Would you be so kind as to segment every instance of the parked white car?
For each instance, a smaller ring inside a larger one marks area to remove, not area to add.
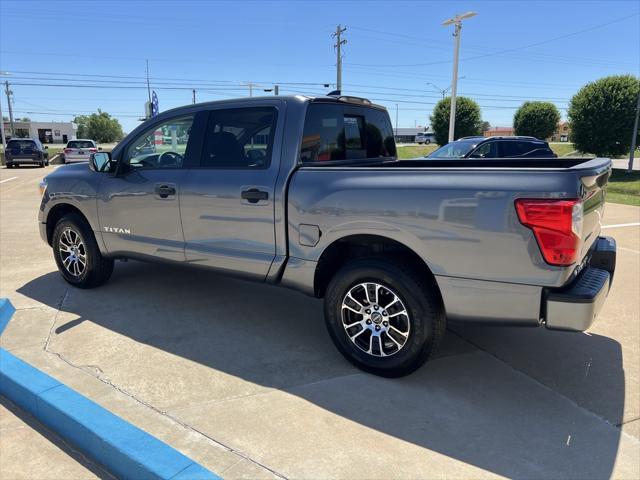
[[[91,153],[95,153],[99,150],[95,141],[87,139],[70,140],[64,150],[63,163],[68,163],[76,161],[88,161]]]

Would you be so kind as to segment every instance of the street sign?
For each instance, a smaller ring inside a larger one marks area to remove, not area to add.
[[[159,112],[159,108],[158,99],[157,95],[155,91],[152,92],[151,112],[151,116],[156,116]]]

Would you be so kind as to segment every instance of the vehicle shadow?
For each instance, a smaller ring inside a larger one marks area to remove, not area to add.
[[[554,332],[537,329],[454,326],[438,355],[414,374],[401,379],[384,379],[358,372],[337,353],[324,329],[321,301],[285,289],[218,276],[207,271],[173,266],[129,262],[117,265],[112,282],[96,290],[72,289],[60,311],[72,314],[61,315],[48,345],[72,361],[77,357],[96,365],[117,385],[121,380],[130,392],[162,410],[172,412],[186,422],[198,421],[210,405],[262,389],[283,390],[358,424],[499,475],[515,478],[609,478],[613,472],[620,439],[620,430],[575,407],[575,403],[617,425],[621,422],[624,404],[625,387],[620,344],[603,336]],[[56,271],[34,279],[19,289],[19,293],[45,303],[53,303],[44,292],[61,281]],[[84,328],[90,322],[151,348],[142,353],[128,345],[119,348],[113,336],[92,336]],[[143,367],[124,378],[118,367],[138,360]],[[429,452],[421,450],[422,461],[428,469]],[[231,374],[239,382],[222,385]],[[155,388],[147,387],[151,375]],[[468,336],[479,349],[465,341]]]

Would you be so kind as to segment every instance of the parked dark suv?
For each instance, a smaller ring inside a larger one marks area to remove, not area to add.
[[[447,144],[431,153],[427,158],[458,158],[462,159],[479,158],[522,158],[533,157],[538,158],[545,157],[549,157],[553,158],[557,156],[550,148],[547,142],[538,139],[534,137],[516,136],[504,137],[478,137],[464,137],[456,141]]]
[[[7,168],[17,167],[21,164],[39,165],[41,168],[49,164],[47,147],[42,145],[39,139],[23,138],[25,139],[12,139],[8,141],[5,154],[5,160]]]

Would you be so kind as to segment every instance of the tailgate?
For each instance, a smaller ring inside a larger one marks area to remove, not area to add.
[[[582,241],[582,247],[579,258],[582,260],[599,236],[605,204],[606,188],[611,172],[611,161],[608,159],[595,159],[578,166],[578,175],[580,183],[580,190],[583,203],[583,222],[581,235]]]

